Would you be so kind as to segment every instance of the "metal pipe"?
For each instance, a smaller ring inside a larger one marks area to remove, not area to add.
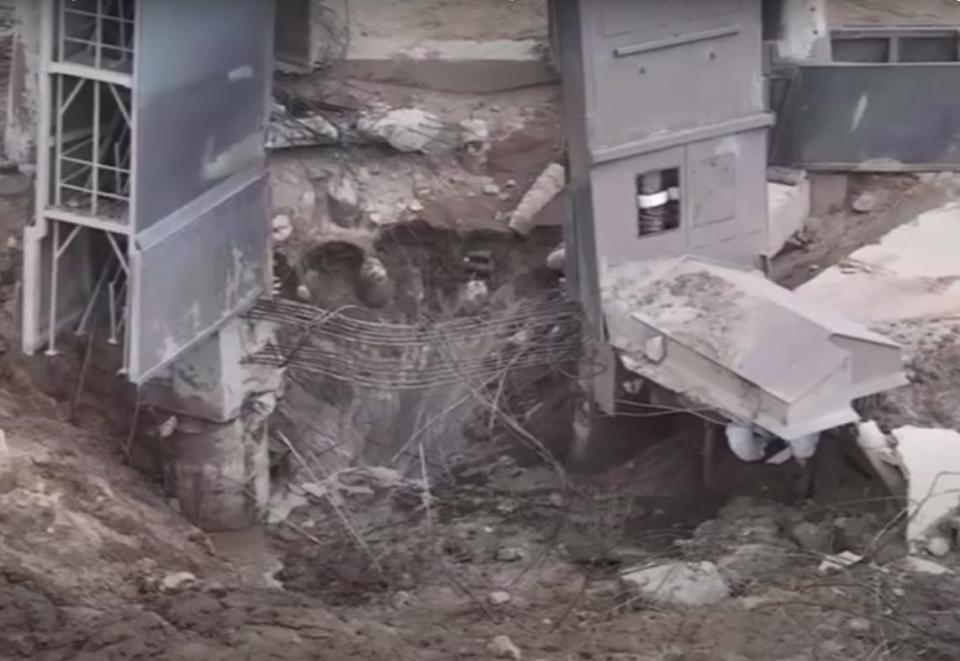
[[[80,321],[75,332],[78,336],[86,333],[86,328],[100,294],[107,280],[112,260],[108,260],[102,268],[94,289],[81,317]]]
[[[48,348],[45,355],[52,356],[57,355],[56,344],[57,321],[59,262],[58,254],[60,230],[60,222],[56,221],[51,221],[53,225],[52,247],[51,254],[51,281],[49,307],[48,332]]]

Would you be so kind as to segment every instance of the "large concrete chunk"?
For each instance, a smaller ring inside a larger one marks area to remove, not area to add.
[[[810,180],[805,177],[795,185],[768,183],[768,226],[766,256],[773,257],[780,253],[791,238],[803,230],[811,211],[811,191]]]
[[[899,347],[884,337],[825,308],[813,304],[765,279],[761,274],[720,265],[690,256],[674,259],[626,264],[606,270],[602,284],[603,308],[611,345],[620,352],[625,367],[668,389],[722,411],[735,420],[756,425],[786,440],[794,439],[858,420],[851,404],[854,400],[905,384]]]

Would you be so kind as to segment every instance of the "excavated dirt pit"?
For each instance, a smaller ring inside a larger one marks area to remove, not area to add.
[[[720,447],[709,490],[702,482],[702,438],[683,433],[700,423],[679,413],[601,425],[600,460],[581,475],[564,470],[574,406],[569,370],[556,368],[518,372],[497,402],[521,428],[512,428],[480,406],[443,414],[450,387],[403,397],[308,375],[293,375],[274,427],[300,450],[302,462],[273,438],[275,493],[261,533],[210,538],[185,523],[159,486],[126,466],[128,404],[87,395],[75,425],[69,421],[70,369],[30,368],[9,348],[0,362],[0,659],[289,659],[434,660],[498,658],[488,647],[496,636],[508,636],[527,660],[720,661],[960,658],[955,603],[960,585],[955,573],[932,578],[904,571],[895,510],[843,438],[832,439],[815,470],[816,500],[797,499],[798,466],[745,466]],[[350,304],[365,320],[412,323],[492,310],[556,289],[558,277],[543,267],[546,255],[559,241],[559,227],[541,228],[525,241],[506,231],[504,217],[545,165],[561,156],[555,90],[525,91],[517,97],[470,101],[384,87],[380,99],[428,101],[461,117],[482,116],[494,127],[485,166],[446,156],[396,155],[381,147],[333,148],[286,153],[273,159],[275,214],[288,216],[294,236],[279,248],[277,276],[280,293],[330,309]],[[703,607],[668,605],[635,595],[617,579],[621,570],[678,561],[714,563],[728,590],[721,602]],[[17,249],[2,242],[18,233],[27,205],[22,201],[0,207],[2,329],[4,341],[14,344]],[[443,417],[423,455],[408,451],[399,464],[389,461],[410,439],[411,410],[429,410]],[[833,260],[835,242],[822,238],[812,249],[781,262],[797,280]],[[331,183],[340,191],[344,172],[353,177],[358,200],[336,223],[329,208]],[[839,574],[817,570],[826,555],[846,551],[862,554],[865,561]],[[854,247],[877,229],[863,217],[856,226],[833,227]],[[928,424],[948,413],[949,402],[917,402],[913,413]],[[371,288],[360,274],[372,258],[382,264],[388,283]],[[40,394],[34,376],[50,375],[56,398]],[[475,299],[463,295],[472,281],[484,282],[485,294]],[[938,561],[956,572],[960,559],[951,555]]]

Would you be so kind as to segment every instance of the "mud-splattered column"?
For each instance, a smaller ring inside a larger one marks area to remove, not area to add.
[[[177,361],[164,379],[150,385],[147,396],[150,403],[178,414],[178,425],[171,439],[165,467],[169,491],[178,497],[182,513],[197,526],[209,532],[243,529],[252,525],[269,495],[269,471],[267,445],[267,419],[274,410],[282,388],[282,371],[274,367],[248,364],[245,359],[265,346],[273,336],[273,328],[263,323],[236,319]]]

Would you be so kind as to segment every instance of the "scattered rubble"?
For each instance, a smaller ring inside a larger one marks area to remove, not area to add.
[[[340,394],[338,406],[305,404],[314,442],[301,465],[284,445],[273,449],[274,468],[285,486],[276,489],[265,517],[271,546],[283,554],[282,589],[257,590],[229,578],[231,570],[204,550],[204,537],[182,529],[163,498],[137,486],[138,506],[131,506],[111,434],[98,429],[96,462],[77,468],[73,427],[49,428],[11,408],[14,450],[38,429],[54,451],[0,472],[4,527],[14,539],[0,549],[0,647],[30,659],[61,652],[98,658],[226,658],[245,655],[291,659],[311,657],[437,661],[453,658],[662,658],[676,650],[676,631],[691,632],[676,657],[714,658],[720,645],[731,659],[867,658],[881,646],[876,631],[904,658],[919,658],[917,644],[909,628],[935,632],[935,604],[951,602],[946,591],[927,594],[889,568],[951,581],[955,562],[949,552],[941,563],[915,556],[899,560],[873,547],[890,516],[846,510],[844,506],[735,500],[721,509],[718,495],[635,494],[643,479],[614,483],[609,474],[560,480],[552,469],[491,460],[462,471],[460,449],[432,467],[431,443],[460,443],[460,425],[437,425],[406,397],[351,388]],[[289,166],[277,169],[278,188],[289,187],[273,219],[274,238],[286,255],[308,254],[321,231],[365,236],[354,271],[365,315],[393,319],[396,290],[420,302],[441,288],[460,313],[482,311],[511,287],[529,286],[509,268],[518,251],[490,250],[484,242],[446,246],[479,226],[477,218],[508,218],[512,231],[531,237],[538,215],[563,191],[565,174],[558,162],[544,170],[512,213],[508,206],[547,161],[541,159],[532,172],[503,168],[494,183],[484,165],[503,159],[504,131],[480,119],[452,120],[424,105],[362,116],[362,131],[313,114],[273,123],[269,144]],[[415,455],[410,473],[352,465],[398,452],[377,446],[395,437],[423,443],[431,483],[420,476],[421,458]],[[560,415],[570,400],[550,409],[549,388],[537,380],[534,395],[505,392],[498,408],[523,420]],[[894,485],[900,464],[878,425],[861,429],[862,446],[875,467],[885,467]],[[554,234],[528,260],[562,273],[566,257]],[[292,280],[281,282],[284,295],[311,301],[330,280]],[[482,416],[479,446],[504,452],[489,416]],[[355,143],[357,154],[332,148],[314,159],[293,147]],[[623,609],[622,584],[631,599],[684,608]],[[877,586],[907,624],[874,609]],[[390,253],[416,219],[431,227]],[[387,434],[379,434],[373,419],[379,410],[396,414]],[[823,554],[828,572],[849,568],[840,585],[816,572]],[[409,259],[415,243],[425,242],[432,261]],[[461,394],[431,392],[445,412]],[[746,467],[773,471],[785,482],[796,466]],[[165,577],[131,596],[140,576]],[[644,355],[656,357],[667,350],[662,341],[644,346]],[[518,623],[504,614],[521,608],[537,615]],[[934,527],[940,533],[954,524],[933,512]],[[616,566],[645,566],[616,581]],[[440,307],[413,305],[400,311],[411,316]],[[794,208],[782,227],[795,227],[801,214]],[[84,580],[63,582],[77,571],[77,548]],[[920,550],[927,552],[946,536],[932,536]],[[335,391],[339,386],[318,379],[314,388]],[[521,328],[514,336],[520,345],[532,342]],[[493,606],[497,623],[478,615]],[[650,474],[674,474],[654,462]],[[932,358],[944,355],[938,347],[923,348]],[[507,116],[511,100],[495,100]],[[785,633],[817,631],[816,639]],[[56,418],[55,407],[42,409],[44,418]],[[436,264],[448,252],[453,268]],[[843,268],[856,271],[863,265],[852,259]],[[345,470],[307,472],[333,464]],[[111,489],[102,488],[96,475],[107,476]],[[27,563],[27,576],[8,569]],[[0,388],[0,411],[10,405]]]

